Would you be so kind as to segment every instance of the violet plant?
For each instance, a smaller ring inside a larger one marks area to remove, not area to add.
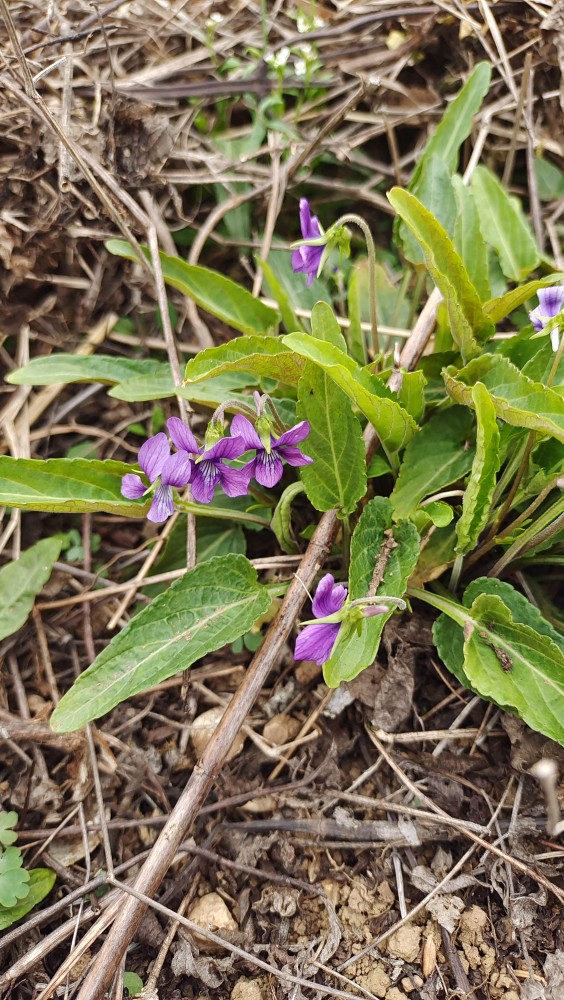
[[[266,616],[289,582],[261,580],[250,560],[256,531],[270,532],[271,543],[282,555],[303,553],[319,519],[328,511],[338,516],[341,529],[301,627],[296,623],[294,655],[318,663],[330,687],[350,680],[380,657],[381,635],[393,615],[400,629],[408,614],[432,616],[436,653],[460,684],[517,715],[535,729],[564,744],[564,622],[550,570],[564,562],[564,277],[538,248],[524,213],[491,170],[479,163],[468,180],[457,173],[459,156],[490,83],[491,66],[478,63],[429,141],[407,189],[392,188],[387,195],[396,220],[384,263],[366,220],[354,212],[319,222],[313,185],[311,203],[302,195],[293,230],[302,236],[290,249],[294,284],[278,281],[273,258],[263,264],[278,310],[218,272],[161,255],[163,278],[233,330],[232,338],[187,360],[183,386],[174,386],[165,361],[53,355],[35,360],[9,377],[14,384],[103,380],[112,396],[130,402],[161,398],[168,409],[167,427],[142,445],[136,469],[120,461],[55,458],[39,461],[0,456],[0,504],[30,510],[105,512],[162,523],[176,517],[156,571],[181,570],[186,513],[196,517],[197,563],[129,620],[61,699],[50,722],[58,732],[76,728],[226,644],[238,641]],[[405,370],[398,361],[397,317],[419,312],[423,273],[442,297],[435,333],[415,370]],[[338,249],[340,256],[338,308],[318,300],[305,320],[297,308],[301,288],[332,287]],[[177,397],[214,412],[206,432],[199,415],[186,424],[175,413]],[[29,549],[17,570],[33,577],[31,600],[46,576],[31,573],[39,557]],[[110,240],[109,251],[135,261],[136,249],[121,240]],[[41,557],[51,567],[61,548],[51,538]],[[359,228],[367,256],[350,240]],[[377,436],[378,447],[367,455],[365,442]],[[398,267],[390,279],[390,253]],[[355,266],[343,263],[352,249]]]

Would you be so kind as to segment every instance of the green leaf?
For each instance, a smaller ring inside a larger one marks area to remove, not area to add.
[[[409,192],[394,187],[388,194],[388,198],[393,207],[410,228],[422,246],[427,268],[444,298],[450,321],[452,336],[466,361],[480,351],[477,340],[486,340],[494,333],[493,325],[484,314],[478,293],[472,284],[467,271],[449,236],[441,225],[425,207]]]
[[[420,506],[413,516],[414,522],[417,522],[417,518],[421,515],[429,520],[437,527],[446,527],[452,522],[454,515],[453,509],[449,504],[442,501],[431,501]],[[419,523],[415,524],[419,529]]]
[[[507,278],[516,281],[520,281],[539,265],[540,257],[535,241],[523,214],[519,201],[507,193],[495,175],[484,166],[480,164],[475,170],[471,180],[471,189],[475,199],[479,214],[482,233],[487,243],[495,249],[499,256],[501,267]]]
[[[293,554],[299,551],[295,541],[291,525],[291,505],[296,496],[304,491],[304,486],[302,482],[298,481],[288,486],[284,491],[275,509],[270,525],[283,552],[289,554]]]
[[[299,383],[297,415],[299,419],[309,421],[310,431],[303,450],[313,459],[313,464],[301,467],[300,473],[308,498],[315,509],[319,511],[338,510],[341,515],[347,515],[354,511],[360,499],[365,495],[367,487],[365,449],[360,422],[353,412],[349,398],[336,384],[323,368],[308,361]]]
[[[20,385],[40,385],[81,382],[99,382],[112,385],[136,376],[154,375],[163,372],[171,377],[169,364],[149,359],[136,360],[106,355],[96,355],[86,356],[61,353],[33,359],[26,365],[10,373],[6,379],[10,383]]]
[[[38,460],[14,459],[8,456],[0,456],[0,504],[30,510],[74,513],[81,512],[103,512],[133,517],[146,515],[150,505],[150,498],[137,501],[128,500],[121,495],[121,480],[124,475],[132,471],[132,467],[122,462],[78,459],[58,459]]]
[[[17,839],[18,834],[9,828],[16,826],[18,820],[18,814],[13,811],[7,812],[2,810],[0,813],[0,843],[1,847],[7,847],[12,845]]]
[[[331,344],[346,354],[347,352],[347,344],[332,308],[325,301],[318,301],[313,307],[311,316],[312,336],[321,341]]]
[[[450,104],[426,146],[411,183],[414,184],[421,169],[421,162],[430,156],[440,156],[447,165],[451,173],[455,172],[458,166],[459,151],[463,142],[470,136],[474,117],[479,110],[483,100],[489,90],[492,68],[489,62],[484,61],[477,64],[459,93]]]
[[[0,852],[0,905],[4,907],[11,907],[17,904],[18,900],[24,899],[28,893],[29,874],[22,866],[22,856],[19,848],[11,846]]]
[[[448,394],[459,403],[474,407],[473,387],[478,381],[482,382],[491,395],[497,416],[511,425],[538,431],[564,441],[564,399],[558,393],[528,378],[506,358],[500,355],[485,354],[470,362],[466,367],[458,371],[452,366],[443,371],[443,375]]]
[[[26,885],[27,893],[24,900],[9,907],[0,906],[0,931],[4,930],[19,920],[46,897],[53,887],[56,877],[55,872],[50,869],[39,868],[28,871],[29,880]]]
[[[511,711],[515,711],[530,725],[549,736],[547,729],[522,713],[523,695],[533,702],[534,714],[544,716],[543,691],[550,697],[549,685],[539,673],[540,661],[533,655],[534,662],[523,663],[523,647],[535,636],[534,649],[545,645],[550,652],[549,660],[560,660],[560,684],[563,689],[564,638],[544,617],[535,605],[508,583],[483,576],[471,582],[463,596],[463,606],[455,605],[441,614],[433,626],[434,640],[442,660],[463,685],[478,694]],[[468,660],[465,644],[465,631],[474,637]],[[518,648],[518,653],[507,647],[507,640],[512,631],[512,644]],[[504,700],[515,684],[522,690],[518,697],[513,690],[508,700]],[[483,627],[484,618],[488,630],[500,629],[497,636],[490,635]],[[441,608],[443,601],[432,599],[430,603]],[[486,602],[494,602],[495,618],[490,613],[490,605]],[[564,715],[560,708],[559,724],[562,729]],[[499,674],[512,674],[510,678],[500,678]],[[493,647],[504,652],[500,658]],[[531,649],[524,659],[531,660]],[[519,628],[525,631],[520,637],[517,633]],[[500,617],[505,628],[499,628]],[[484,671],[489,672],[489,677],[484,677]]]
[[[390,498],[396,519],[407,518],[414,512],[424,498],[441,491],[465,476],[472,466],[473,450],[467,446],[472,434],[472,421],[467,411],[460,407],[455,407],[444,413],[437,413],[426,423],[406,448],[396,484]]]
[[[384,447],[390,452],[399,451],[413,436],[417,428],[414,419],[393,399],[390,391],[356,364],[354,360],[335,347],[304,334],[295,333],[282,337],[283,343],[293,351],[320,366],[347,395],[374,426]]]
[[[457,171],[460,147],[471,133],[474,115],[478,112],[484,98],[488,92],[491,75],[491,65],[485,61],[477,65],[460,91],[448,106],[442,119],[429,140],[418,162],[409,185],[409,191],[421,201],[450,232],[454,216],[454,208],[451,176]],[[422,263],[422,257],[404,225],[401,221],[396,228],[402,239],[407,238],[406,256],[416,263]],[[447,205],[446,209],[441,203],[441,188],[445,189]],[[415,255],[409,256],[413,250]]]
[[[544,278],[532,281],[511,290],[500,297],[491,299],[483,305],[484,311],[491,321],[496,324],[506,317],[534,295],[542,288],[557,284],[564,278],[564,273],[556,272]]]
[[[215,407],[239,394],[243,389],[256,383],[252,375],[238,372],[228,372],[216,378],[212,377],[204,384],[176,387],[169,370],[161,374],[136,377],[120,383],[108,391],[109,396],[131,402],[168,398],[178,396],[202,406]]]
[[[471,606],[470,614],[476,625],[464,643],[464,671],[475,688],[486,698],[516,714],[535,730],[564,745],[564,653],[559,646],[545,635],[540,635],[535,628],[514,621],[511,612],[498,596],[480,595]]]
[[[129,997],[133,998],[139,995],[143,989],[143,981],[137,973],[126,971],[123,976],[123,985],[127,992]]]
[[[196,563],[200,564],[214,557],[237,553],[245,554],[246,548],[245,536],[240,525],[236,523],[237,512],[233,510],[232,523],[208,516],[196,517]],[[154,567],[155,575],[165,574],[186,568],[186,547],[187,531],[186,518],[180,515],[168,536],[161,556]],[[142,589],[145,594],[153,598],[166,590],[171,581],[151,584]]]
[[[146,690],[188,667],[198,659],[243,635],[268,608],[271,600],[268,590],[258,583],[256,571],[244,556],[236,554],[214,558],[193,568],[133,618],[77,680],[55,709],[50,724],[55,732],[67,732],[77,729],[104,714],[126,699]]]
[[[61,550],[62,539],[55,537],[40,541],[25,551],[20,558],[0,568],[0,641],[16,632],[25,622],[33,607],[35,598],[51,575],[53,563],[57,560]],[[1,818],[6,815],[11,816],[16,814],[0,814],[0,844],[2,840]]]
[[[456,202],[457,212],[453,230],[453,240],[455,247],[460,255],[470,278],[482,302],[491,296],[489,277],[488,250],[481,231],[478,214],[472,194],[459,176],[455,175],[452,180]],[[483,311],[487,313],[486,305]]]
[[[404,595],[408,579],[414,569],[419,553],[419,536],[415,526],[406,521],[392,527],[392,509],[388,498],[376,497],[367,504],[352,536],[349,587],[350,598],[354,600],[365,597],[369,590],[376,565],[386,542],[396,543],[389,551],[381,581],[376,590],[375,597],[379,594],[400,598]],[[359,634],[356,630],[338,642],[333,655],[324,665],[324,678],[329,687],[337,687],[341,681],[350,680],[373,662],[376,656],[384,626],[393,611],[384,614],[364,619]]]
[[[190,298],[198,305],[233,328],[245,334],[273,335],[278,331],[279,313],[264,305],[259,299],[253,297],[249,291],[218,272],[199,266],[189,264],[181,258],[160,253],[161,265],[165,282]],[[137,261],[137,256],[133,247],[125,241],[113,239],[106,242],[107,251],[130,260]],[[150,262],[150,251],[146,248],[142,248],[146,257]]]
[[[408,186],[418,200],[442,226],[447,233],[452,232],[456,215],[456,204],[451,179],[451,168],[437,155],[423,155],[418,172],[416,184]],[[401,241],[404,255],[414,266],[422,265],[426,260],[420,241],[407,222],[403,220],[399,224],[398,234]]]
[[[472,397],[477,419],[477,429],[476,450],[469,480],[464,494],[462,514],[456,526],[457,541],[456,550],[458,554],[465,554],[474,548],[487,522],[500,463],[500,436],[497,424],[495,408],[492,398],[482,383],[478,382],[473,388]]]
[[[392,470],[389,464],[385,458],[381,453],[377,452],[371,459],[367,469],[367,478],[377,478],[386,475],[391,474]]]
[[[537,182],[539,197],[541,201],[549,202],[564,199],[564,172],[557,166],[550,161],[535,156],[534,162],[534,166]]]
[[[228,372],[251,372],[257,376],[266,376],[288,384],[297,384],[303,369],[303,361],[284,345],[283,339],[252,337],[239,337],[217,347],[204,350],[187,363],[185,374],[185,384],[192,384]],[[297,336],[308,336],[303,334]]]
[[[402,371],[402,377],[401,386],[397,394],[398,401],[407,411],[418,424],[423,417],[425,410],[425,395],[424,391],[427,381],[422,371],[418,370],[419,371],[409,372]]]
[[[350,353],[354,360],[364,367],[368,360],[364,332],[362,326],[364,304],[368,305],[369,299],[369,292],[367,260],[360,260],[352,267],[347,290],[347,303],[349,323],[348,338]]]

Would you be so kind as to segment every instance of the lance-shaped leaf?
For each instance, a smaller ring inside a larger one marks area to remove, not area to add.
[[[454,208],[451,178],[458,166],[460,148],[471,133],[474,116],[478,111],[488,91],[491,75],[491,65],[485,61],[477,65],[456,97],[450,102],[440,122],[432,134],[418,162],[408,188],[443,224],[449,233],[454,217]],[[422,262],[422,257],[417,254],[417,249],[404,223],[400,221],[396,228],[404,244],[404,251],[410,260],[416,263]]]
[[[294,333],[281,338],[284,344],[296,353],[320,366],[345,393],[374,426],[383,445],[389,453],[399,451],[413,436],[417,428],[415,421],[392,397],[392,393],[379,381],[357,365],[354,360],[332,345],[300,333]]]
[[[279,339],[249,336],[236,338],[218,347],[203,350],[193,359],[188,362],[185,373],[185,383],[187,387],[194,383],[230,372],[250,372],[257,376],[266,376],[288,384],[297,384],[305,363]]]
[[[106,512],[126,516],[144,516],[150,507],[150,499],[129,500],[121,495],[121,480],[124,475],[132,471],[131,466],[121,462],[78,459],[58,459],[38,460],[16,459],[6,456],[0,456],[0,504],[29,510],[80,513]]]
[[[433,626],[433,634],[441,659],[462,684],[481,696],[517,714],[535,729],[562,742],[564,735],[564,639],[532,603],[507,582],[484,577],[473,581],[464,592],[463,606],[434,595],[425,594],[425,599],[443,611]],[[554,712],[558,723],[555,728]]]
[[[304,329],[304,325],[298,318],[293,307],[290,295],[282,283],[276,275],[270,262],[258,259],[258,262],[265,277],[270,290],[279,307],[283,322],[288,332]]]
[[[540,256],[533,236],[525,219],[519,201],[507,193],[495,175],[483,165],[478,165],[474,172],[471,181],[471,187],[478,209],[483,236],[487,243],[495,249],[498,254],[502,270],[509,279],[520,282],[540,263]]]
[[[200,405],[214,408],[227,400],[237,396],[244,388],[255,383],[254,375],[241,372],[228,372],[201,383],[191,383],[184,386],[175,386],[168,366],[168,371],[158,374],[135,377],[120,383],[109,390],[108,395],[131,402],[168,398],[178,396]]]
[[[496,481],[496,476],[500,466],[500,436],[497,424],[495,406],[489,393],[482,383],[478,382],[473,388],[472,395],[477,421],[476,450],[468,483],[464,494],[462,514],[456,526],[457,542],[456,550],[460,554],[465,554],[474,548],[481,533],[487,522]]]
[[[410,188],[415,184],[420,170],[420,164],[428,156],[439,156],[447,165],[451,173],[457,171],[459,152],[463,142],[470,136],[474,117],[479,110],[483,100],[489,90],[492,68],[489,62],[484,61],[477,64],[458,94],[449,104],[441,121],[437,126],[428,142],[410,183]]]
[[[163,372],[170,373],[170,366],[165,363],[149,359],[132,359],[96,354],[88,356],[60,353],[33,359],[26,365],[10,373],[6,380],[12,384],[23,385],[40,385],[81,382],[98,382],[112,385],[137,376],[157,374]]]
[[[451,170],[439,155],[433,154],[422,158],[416,184],[408,186],[418,200],[440,224],[446,233],[452,233],[456,215],[456,203],[451,178]],[[425,261],[425,255],[420,241],[407,220],[401,218],[398,229],[404,255],[413,265],[422,265]]]
[[[489,280],[488,249],[481,232],[477,209],[471,192],[459,176],[455,174],[452,178],[452,183],[456,200],[457,211],[453,229],[453,242],[462,259],[471,280],[482,301],[489,299],[491,294]],[[484,305],[484,312],[488,315],[486,305]]]
[[[256,298],[246,289],[220,273],[204,267],[189,264],[181,258],[160,253],[160,260],[164,279],[167,284],[177,289],[194,301],[205,310],[218,318],[234,329],[246,334],[274,335],[277,331],[279,322],[279,314]],[[131,244],[122,240],[112,239],[106,242],[107,249],[113,254],[137,262],[137,255]],[[141,248],[149,261],[151,252],[146,248]]]
[[[459,371],[452,366],[442,372],[448,394],[459,403],[474,407],[473,388],[477,382],[482,382],[491,395],[497,416],[509,424],[538,431],[564,441],[564,399],[556,392],[528,378],[506,358],[500,355],[484,354]]]
[[[388,498],[376,497],[367,504],[352,536],[349,587],[350,598],[354,600],[367,596],[376,573],[374,596],[383,595],[402,598],[406,589],[408,579],[416,564],[419,553],[419,535],[413,523],[405,522],[392,526],[392,508]],[[373,662],[377,653],[383,629],[393,610],[387,613],[363,619],[359,632],[355,629],[339,638],[332,657],[324,664],[324,678],[329,687],[336,687],[341,681],[350,680]]]
[[[131,620],[78,679],[56,708],[51,719],[51,726],[57,732],[67,732],[77,729],[104,714],[129,697],[144,691],[185,669],[204,655],[242,636],[270,606],[271,598],[267,589],[258,583],[256,571],[244,556],[234,554],[214,558],[191,569]]]
[[[0,640],[16,632],[25,622],[32,609],[36,597],[51,575],[53,564],[59,557],[62,542],[59,537],[43,539],[27,550],[18,559],[7,564],[0,569]],[[2,839],[0,830],[0,844]]]
[[[388,198],[393,207],[410,228],[423,249],[426,265],[437,286],[443,295],[448,313],[452,336],[466,361],[479,352],[478,340],[487,340],[494,332],[493,325],[484,313],[479,295],[472,283],[461,258],[444,228],[424,206],[409,192],[394,187],[388,194]]]
[[[343,515],[352,513],[367,490],[365,449],[360,422],[353,412],[350,399],[335,383],[324,369],[308,361],[299,383],[298,406],[297,410],[298,418],[309,422],[311,429],[303,448],[313,460],[313,464],[301,467],[300,475],[309,500],[316,510],[325,511],[336,509]]]
[[[564,278],[564,273],[556,272],[544,278],[531,281],[507,292],[500,297],[494,298],[484,303],[484,312],[495,325],[525,302],[537,294],[539,289],[560,283]]]
[[[473,437],[471,415],[463,407],[454,407],[447,412],[435,414],[421,429],[417,435],[408,445],[405,451],[396,483],[390,498],[396,518],[406,518],[411,516],[424,498],[439,492],[466,475],[472,466],[473,450],[470,444]]]

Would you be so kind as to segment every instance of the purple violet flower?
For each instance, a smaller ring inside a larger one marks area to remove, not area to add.
[[[560,285],[539,289],[538,294],[539,306],[529,313],[529,317],[533,324],[535,331],[539,332],[560,312],[564,309],[564,286]],[[558,350],[560,331],[556,326],[550,333],[552,346],[554,351]]]
[[[317,276],[322,256],[325,250],[325,245],[313,246],[304,245],[296,248],[292,254],[292,266],[295,273],[305,273],[307,277],[306,285],[310,286],[313,280]],[[323,236],[323,231],[316,216],[312,216],[308,200],[302,197],[299,204],[300,222],[303,240],[316,240]]]
[[[297,637],[294,654],[295,660],[313,660],[320,666],[329,659],[332,653],[342,622],[321,622],[317,624],[307,624]],[[326,574],[319,582],[312,604],[312,610],[315,618],[325,618],[341,610],[347,598],[348,593],[347,588],[341,585],[336,585],[332,574]]]
[[[151,485],[160,477],[160,483],[155,490],[151,507],[147,516],[149,520],[155,523],[161,523],[174,513],[173,487],[182,488],[188,484],[190,478],[192,464],[188,455],[184,451],[171,456],[169,443],[165,434],[161,432],[150,438],[141,446],[138,456],[138,464]],[[127,474],[122,478],[121,491],[123,496],[129,499],[137,499],[143,496],[149,488],[142,480],[140,476],[135,474]]]
[[[190,480],[193,497],[198,502],[207,504],[211,502],[218,484],[228,497],[242,496],[247,494],[251,475],[244,469],[234,469],[224,464],[224,459],[236,459],[248,448],[241,439],[223,438],[207,450],[200,448],[190,428],[178,418],[172,417],[166,423],[173,442],[179,450],[179,454],[186,454],[195,459]]]
[[[232,439],[243,442],[243,451],[255,450],[257,455],[246,464],[243,470],[250,478],[254,477],[261,486],[272,487],[278,483],[283,473],[283,460],[292,466],[301,466],[312,463],[313,459],[303,454],[297,444],[305,439],[311,430],[308,421],[302,421],[286,431],[277,439],[271,433],[271,448],[269,453],[251,421],[241,414],[236,414],[232,421],[231,428]]]

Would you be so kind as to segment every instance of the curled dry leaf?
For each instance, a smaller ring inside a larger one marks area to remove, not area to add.
[[[198,759],[202,756],[226,710],[219,706],[215,706],[195,718],[192,724],[190,732],[190,738]],[[234,741],[232,746],[225,760],[231,760],[241,752],[245,742],[245,736],[240,732]]]

